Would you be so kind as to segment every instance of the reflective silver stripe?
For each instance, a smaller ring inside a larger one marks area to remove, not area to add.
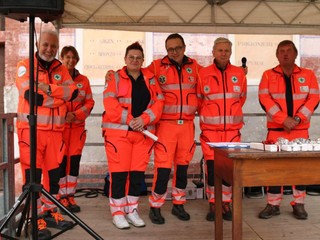
[[[82,106],[80,109],[81,111],[87,115],[91,114],[90,113],[90,108],[85,107],[87,106]]]
[[[66,101],[68,101],[70,99],[71,95],[71,91],[69,86],[63,86],[63,98],[62,99]]]
[[[104,94],[103,98],[114,97],[116,97],[116,93],[112,92],[108,92]]]
[[[285,99],[285,93],[272,94],[271,92],[271,96],[275,99]]]
[[[150,122],[153,122],[156,118],[155,114],[153,113],[151,109],[148,109],[144,111],[150,118]]]
[[[64,116],[57,116],[51,117],[53,116],[39,115],[38,113],[37,118],[37,123],[40,124],[48,124],[61,125],[65,124],[65,120]],[[18,113],[17,116],[18,121],[23,122],[29,122],[28,118],[26,117],[30,114],[22,113]],[[53,123],[52,121],[53,119]]]
[[[238,93],[228,93],[224,94],[222,93],[218,93],[216,94],[210,94],[205,96],[205,99],[209,100],[226,99],[236,99],[240,98],[241,95]]]
[[[242,123],[243,121],[243,116],[220,116],[210,117],[200,116],[200,120],[202,123],[211,124],[225,124],[223,123],[230,124],[235,124]]]
[[[37,115],[37,123],[42,124],[48,124],[61,125],[65,124],[65,117],[63,116],[53,116]]]
[[[319,94],[319,89],[317,89],[311,88],[309,92],[311,94]]]
[[[162,94],[158,94],[157,97],[158,100],[163,100],[164,99],[164,95]]]
[[[163,109],[163,113],[171,114],[180,113],[180,105],[169,105],[171,106],[165,105]],[[183,105],[182,109],[182,113],[188,114],[192,114],[196,112],[197,108],[197,106],[195,106]]]
[[[310,119],[312,114],[312,112],[305,106],[304,106],[298,111],[300,112],[308,119]]]
[[[295,100],[306,99],[308,95],[308,93],[304,93],[302,94],[293,94],[293,100]]]
[[[22,113],[17,113],[17,120],[21,122],[29,122],[27,116],[30,114]]]
[[[126,104],[131,104],[132,99],[130,98],[124,98],[120,97],[122,98],[118,98],[119,103]]]
[[[43,106],[46,107],[50,108],[54,106],[54,98],[50,97],[49,96],[45,102],[44,102]]]
[[[260,91],[259,89],[259,94],[269,94],[269,89],[261,89]]]
[[[115,86],[116,84],[116,95],[118,92],[118,85],[120,80],[119,73],[117,72],[115,72],[114,75],[116,83]]]
[[[128,115],[128,110],[124,109],[122,112],[121,117],[121,122],[122,124],[126,124],[126,122]]]
[[[127,125],[112,123],[107,123],[103,122],[102,124],[102,128],[106,128],[120,130],[128,130],[129,126]]]
[[[162,90],[175,90],[186,89],[188,90],[193,89],[195,88],[195,84],[181,84],[181,88],[180,89],[180,84],[163,84],[165,85],[160,85]]]
[[[275,115],[276,113],[280,111],[279,107],[276,105],[275,105],[269,109],[268,114],[271,116]]]

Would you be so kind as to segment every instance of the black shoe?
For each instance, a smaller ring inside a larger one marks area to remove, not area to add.
[[[224,220],[228,221],[232,221],[232,211],[230,202],[223,202],[222,205],[222,215]]]
[[[207,213],[206,220],[209,221],[215,221],[215,204],[213,203],[209,203],[209,212]]]
[[[274,205],[268,204],[267,205],[264,210],[262,210],[259,214],[259,218],[264,219],[268,219],[274,216],[279,215],[280,215],[280,209],[278,205]]]
[[[71,228],[74,226],[72,221],[66,221],[59,212],[55,211],[48,211],[45,216],[44,218],[45,222],[46,220],[47,226],[48,227],[56,228],[62,230],[69,228]]]
[[[68,201],[70,205],[69,205],[71,212],[77,213],[80,212],[81,209],[79,205],[78,206],[75,200],[74,201],[74,196],[68,196]]]
[[[62,197],[59,201],[61,205],[63,205],[67,210],[71,212],[71,210],[72,212],[70,203],[67,198],[68,197]],[[59,209],[61,214],[66,215],[66,211],[61,208]]]
[[[157,224],[163,224],[165,223],[165,219],[162,217],[160,208],[157,208],[151,207],[149,213],[149,217],[152,223]]]
[[[172,210],[172,214],[178,217],[178,219],[185,221],[189,220],[190,219],[190,215],[184,210],[184,208],[183,204],[174,204]]]
[[[308,218],[308,214],[305,210],[304,208],[304,204],[299,203],[295,203],[292,207],[293,207],[293,212],[294,216],[298,219],[304,220]]]
[[[37,221],[38,229],[38,239],[41,240],[51,239],[51,232],[47,229],[47,225],[45,220],[41,218],[40,217]]]

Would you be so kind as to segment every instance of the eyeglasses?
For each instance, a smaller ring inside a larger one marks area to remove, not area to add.
[[[134,60],[139,61],[143,60],[143,57],[142,56],[138,56],[134,55],[136,56],[130,55],[127,57],[130,61],[136,61]]]
[[[177,52],[175,53],[180,53],[181,51],[184,47],[185,46],[178,46],[174,48],[169,48],[168,47],[167,52],[171,54],[172,53]]]

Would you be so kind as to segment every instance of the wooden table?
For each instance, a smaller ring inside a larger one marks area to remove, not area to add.
[[[266,152],[261,150],[246,148],[220,148],[214,147],[215,161],[214,160],[215,172],[215,197],[216,209],[215,232],[215,240],[223,240],[222,201],[222,178],[233,186],[233,203],[232,240],[242,240],[242,187],[247,186],[258,186],[301,185],[320,184],[320,152]]]

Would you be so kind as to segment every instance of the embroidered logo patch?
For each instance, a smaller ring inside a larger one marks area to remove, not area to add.
[[[190,75],[192,72],[192,68],[186,68],[186,70]]]
[[[231,79],[231,80],[233,83],[237,83],[238,82],[238,78],[236,76],[232,76]]]
[[[162,75],[160,77],[159,75],[159,80],[160,84],[165,84],[166,82],[166,77]]]
[[[297,79],[299,80],[298,81],[301,83],[305,83],[305,78],[301,77]]]
[[[77,86],[78,88],[82,88],[84,86],[80,83],[78,83]]]
[[[23,76],[26,72],[26,67],[24,66],[20,66],[18,70],[18,77],[19,77]]]
[[[59,74],[54,74],[54,76],[53,76],[55,80],[60,81],[61,79],[61,75]]]
[[[204,93],[209,93],[210,91],[210,87],[211,86],[207,85],[205,86],[204,87]]]

